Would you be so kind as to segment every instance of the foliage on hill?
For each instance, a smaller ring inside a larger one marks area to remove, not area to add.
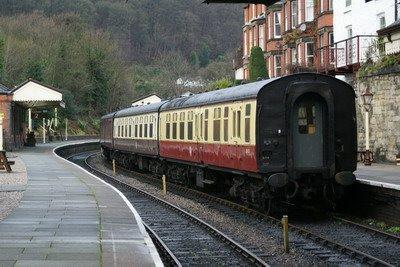
[[[63,115],[73,118],[82,117],[98,117],[107,112],[129,105],[134,98],[153,92],[165,97],[173,96],[189,90],[194,92],[206,89],[208,84],[221,79],[232,79],[231,57],[230,52],[240,44],[241,7],[234,5],[203,5],[202,1],[170,0],[109,0],[18,0],[5,0],[0,2],[0,82],[11,87],[30,77],[62,89],[67,106]],[[201,81],[204,86],[189,88],[176,85],[178,78]]]

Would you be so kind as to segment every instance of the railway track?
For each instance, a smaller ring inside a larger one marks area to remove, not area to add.
[[[151,235],[162,252],[163,257],[167,265],[176,266],[203,265],[260,266],[268,266],[266,262],[262,260],[247,249],[235,241],[206,222],[182,209],[177,206],[167,202],[156,196],[116,179],[105,173],[91,166],[86,162],[89,154],[84,153],[77,157],[71,157],[68,159],[85,168],[116,187],[134,204],[135,208],[139,213]]]
[[[345,255],[345,257],[349,257],[355,261],[360,263],[377,266],[394,266],[399,264],[396,257],[391,261],[381,255],[370,250],[358,249],[351,244],[347,244],[341,240],[337,240],[334,238],[327,236],[322,232],[315,231],[314,227],[294,224],[290,224],[290,230],[300,236],[308,240],[312,240],[313,244],[306,242],[300,238],[292,238],[292,245],[299,249],[305,250],[319,258],[329,263],[338,264],[347,264],[346,259],[341,258],[340,255]],[[174,184],[168,183],[169,190],[174,190],[185,197],[194,198],[198,201],[204,201],[204,203],[213,208],[229,214],[237,219],[244,215],[238,213],[245,213],[253,218],[255,217],[261,220],[261,226],[259,221],[252,223],[254,227],[265,227],[265,223],[272,224],[280,227],[281,223],[279,219],[269,216],[255,210],[224,199],[219,198],[199,191]],[[125,171],[135,175],[135,178],[140,177],[157,186],[160,186],[160,180],[151,175],[125,170]],[[394,237],[384,236],[394,242]],[[251,244],[247,244],[246,246],[251,249]],[[383,232],[378,235],[382,236],[385,233]],[[357,236],[352,235],[357,241]],[[254,254],[258,255],[255,250]],[[374,235],[378,233],[374,232]],[[365,231],[370,231],[365,229]]]

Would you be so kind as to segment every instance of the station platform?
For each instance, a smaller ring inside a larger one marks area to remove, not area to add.
[[[378,187],[388,188],[389,189],[400,190],[400,166],[393,165],[387,164],[382,164],[374,163],[370,166],[366,166],[359,163],[357,167],[357,171],[355,173],[358,182],[360,183]]]
[[[0,266],[163,266],[162,262],[152,241],[146,231],[140,217],[131,205],[115,190],[109,185],[80,168],[53,154],[53,150],[57,143],[53,143],[25,149],[14,154],[22,159],[25,164],[27,172],[27,184],[20,203],[4,220],[0,221]]]

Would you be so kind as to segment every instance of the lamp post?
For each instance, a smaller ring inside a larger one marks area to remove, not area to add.
[[[368,88],[367,88],[365,92],[361,95],[363,104],[365,109],[365,145],[366,149],[364,159],[364,165],[369,166],[372,164],[372,154],[370,150],[370,137],[369,116],[369,112],[371,107],[371,103],[373,98],[373,94],[370,92]]]

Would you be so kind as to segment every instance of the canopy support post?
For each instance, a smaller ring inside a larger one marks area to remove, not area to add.
[[[32,109],[30,108],[28,108],[28,127],[29,133],[32,132]]]

